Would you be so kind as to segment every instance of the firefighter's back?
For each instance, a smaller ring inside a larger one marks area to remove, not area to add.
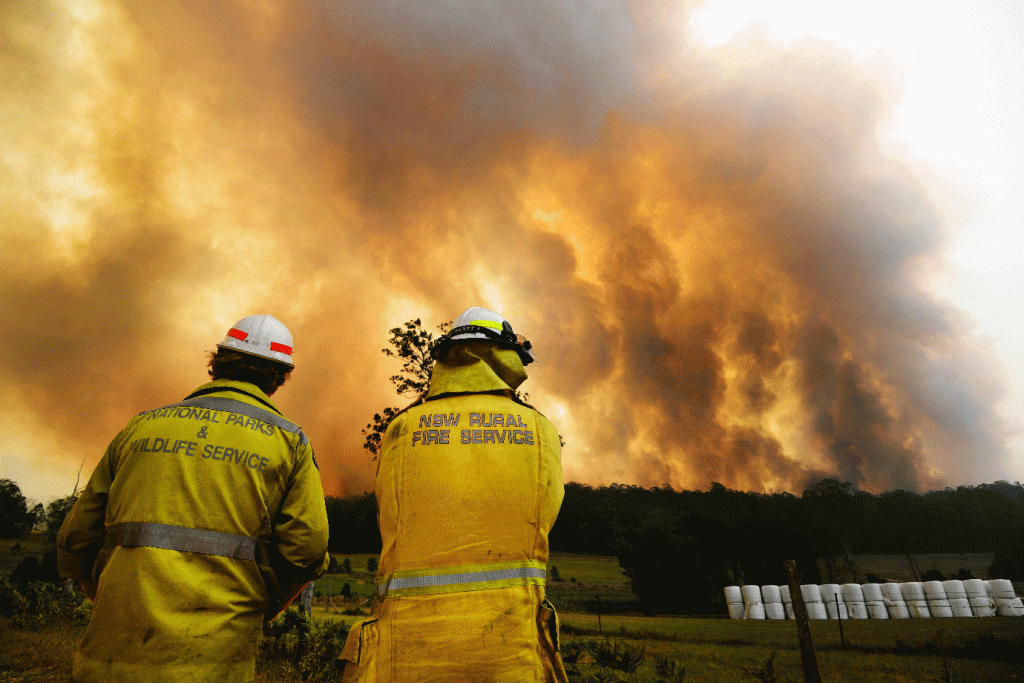
[[[246,383],[218,380],[205,386],[214,390],[195,400],[145,413],[133,419],[104,456],[113,473],[105,514],[106,540],[93,572],[99,577],[94,613],[75,663],[76,681],[251,681],[255,651],[268,601],[266,585],[253,555],[260,553],[259,544],[246,545],[245,540],[270,539],[274,513],[279,509],[296,461],[298,435],[273,424],[268,409],[258,404],[261,392]],[[243,545],[230,556],[210,553],[205,543],[233,542],[233,536]],[[194,543],[198,552],[183,552],[181,546]]]
[[[400,415],[390,426],[383,445],[377,479],[379,518],[383,544],[378,576],[380,594],[376,621],[363,626],[377,660],[372,666],[381,681],[553,681],[553,612],[545,602],[544,585],[548,552],[547,535],[556,518],[563,494],[558,436],[552,425],[536,411],[501,395],[473,394],[429,401]]]

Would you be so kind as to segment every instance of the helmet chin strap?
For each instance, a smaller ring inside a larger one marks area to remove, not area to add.
[[[465,325],[452,329],[434,348],[437,353],[432,352],[432,357],[439,358],[438,353],[446,351],[452,342],[451,338],[456,335],[463,334],[481,334],[490,339],[501,343],[517,351],[525,366],[534,360],[529,352],[532,348],[532,343],[524,337],[513,332],[510,324],[506,320],[501,331],[493,328],[476,325]]]
[[[434,358],[440,360],[446,357],[448,351],[454,343],[469,342],[473,340],[492,340],[505,347],[516,351],[524,366],[537,360],[532,351],[532,344],[524,337],[515,333],[510,322],[497,312],[478,306],[474,306],[467,309],[456,318],[453,328],[430,349],[430,355]]]

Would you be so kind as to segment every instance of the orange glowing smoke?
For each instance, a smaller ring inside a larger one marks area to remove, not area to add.
[[[389,328],[416,316],[437,325],[476,303],[503,311],[534,343],[540,359],[525,389],[564,434],[567,479],[705,488],[714,480],[735,488],[800,491],[810,478],[833,475],[869,490],[931,487],[947,481],[990,481],[1005,473],[1005,434],[992,409],[1001,392],[989,359],[956,313],[922,289],[917,273],[935,254],[945,226],[907,169],[879,154],[873,130],[895,100],[883,77],[826,48],[765,56],[759,66],[722,73],[667,28],[675,3],[465,2],[407,3],[250,0],[166,3],[81,1],[64,3],[7,3],[2,11],[2,235],[2,453],[24,458],[91,464],[131,414],[177,400],[205,379],[204,356],[231,322],[253,312],[271,312],[292,327],[298,369],[276,399],[313,439],[329,493],[361,492],[371,487],[373,472],[359,433],[374,411],[395,402],[386,378],[397,369],[380,353]]]

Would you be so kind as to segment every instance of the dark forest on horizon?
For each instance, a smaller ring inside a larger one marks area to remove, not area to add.
[[[833,571],[849,565],[853,555],[901,555],[943,553],[994,553],[987,577],[1024,582],[1024,485],[1004,481],[918,493],[899,490],[876,494],[855,490],[852,484],[824,478],[800,494],[741,492],[714,482],[706,492],[616,484],[595,487],[573,482],[566,484],[561,510],[549,537],[550,551],[616,557],[632,592],[651,610],[691,614],[724,612],[722,587],[735,584],[786,584],[782,560],[796,559],[803,583],[833,582]],[[378,553],[381,549],[375,494],[325,498],[330,530],[330,550],[335,553]],[[75,497],[52,501],[46,510],[29,511],[15,483],[0,479],[7,500],[25,517],[23,526],[3,535],[11,539],[43,524],[51,543]],[[4,514],[4,522],[14,521],[15,515]]]
[[[814,549],[818,557],[859,554],[994,552],[1024,531],[1024,484],[1004,481],[932,491],[922,494],[901,490],[875,494],[855,490],[852,484],[826,478],[807,488],[800,496],[789,493],[761,493],[733,490],[714,482],[708,491],[676,490],[669,487],[649,488],[619,484],[595,487],[573,482],[565,484],[565,497],[556,523],[550,534],[551,551],[615,556],[618,536],[642,526],[687,522],[718,525],[738,543],[742,536],[773,535],[778,541],[787,537]],[[376,502],[372,492],[342,497],[326,496],[333,550],[341,552],[379,552],[380,538],[376,526]]]
[[[901,490],[875,494],[854,490],[853,485],[826,478],[807,488],[802,494],[738,492],[715,482],[708,491],[681,491],[616,484],[594,487],[572,482],[566,484],[563,505],[549,537],[551,551],[616,557],[632,590],[645,606],[655,611],[695,614],[724,613],[722,587],[735,584],[786,584],[783,560],[796,559],[803,583],[832,582],[832,572],[848,564],[854,554],[996,553],[988,578],[1024,579],[1024,485],[1004,481],[919,494]],[[343,498],[327,497],[332,551],[378,553],[382,545],[376,523],[376,501],[372,492]]]

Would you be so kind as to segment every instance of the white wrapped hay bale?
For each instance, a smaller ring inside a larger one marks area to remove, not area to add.
[[[829,620],[842,619],[849,619],[846,603],[841,594],[842,590],[840,585],[832,583],[821,585],[820,591]]]
[[[815,584],[806,584],[801,586],[801,592],[809,619],[823,620],[828,618],[827,612],[825,608],[819,586]]]
[[[727,606],[730,618],[735,619],[745,619],[745,607],[740,586],[726,586],[724,589]]]
[[[863,591],[860,584],[852,583],[847,583],[842,586],[842,597],[846,604],[850,619],[867,619],[868,617]]]
[[[901,590],[911,618],[930,618],[930,614],[923,586],[920,582],[907,582],[901,584]]]
[[[942,581],[935,580],[925,582],[923,586],[930,613],[932,617],[943,617],[947,618],[953,616],[951,608],[946,596]]]
[[[764,620],[765,616],[764,606],[762,601],[760,587],[756,586],[745,585],[741,588],[745,606],[745,615],[747,619]]]
[[[977,579],[971,579],[963,582],[965,591],[973,613],[975,617],[988,617],[995,616],[995,603],[988,594],[987,582]]]
[[[868,616],[872,619],[888,619],[889,615],[887,607],[884,601],[884,596],[880,585],[875,583],[868,583],[861,586]]]
[[[761,587],[762,598],[766,618],[770,620],[785,620],[785,612],[781,597],[780,587],[776,585],[765,585]]]
[[[883,601],[889,614],[890,618],[897,619],[909,618],[910,614],[903,596],[900,583],[885,583],[880,586],[883,596]]]
[[[963,582],[962,580],[944,580],[943,585],[950,608],[954,617],[974,617]]]
[[[780,594],[787,620],[788,619],[794,619],[795,615],[793,610],[791,593],[788,585],[783,585],[779,587],[780,589]]]
[[[996,616],[1023,616],[1018,611],[1018,606],[1020,602],[1016,595],[1011,582],[1005,579],[994,579],[990,581],[990,596],[995,604]]]

